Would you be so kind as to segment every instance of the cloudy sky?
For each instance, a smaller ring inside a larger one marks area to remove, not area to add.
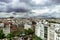
[[[6,17],[10,16],[19,17],[28,17],[39,16],[44,15],[42,16],[54,17],[59,18],[60,16],[60,0],[0,0],[0,17]]]

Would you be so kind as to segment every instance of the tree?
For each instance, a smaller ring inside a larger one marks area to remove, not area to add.
[[[24,31],[26,35],[34,33],[33,32],[33,30],[29,28],[28,30],[24,29]]]
[[[0,29],[0,39],[3,39],[5,36],[2,29]]]
[[[28,30],[24,29],[25,36],[26,35],[28,34]]]
[[[29,34],[33,34],[33,30],[29,28],[28,31]]]
[[[13,37],[15,36],[11,33],[10,33],[8,34],[7,34],[6,38],[9,40],[11,40],[12,36]]]
[[[34,35],[34,39],[37,40],[43,40],[41,38],[36,36],[37,35]]]
[[[36,22],[34,21],[32,21],[32,25],[36,25]]]
[[[16,36],[20,37],[18,36],[20,36],[22,32],[18,32],[20,31],[16,32]]]

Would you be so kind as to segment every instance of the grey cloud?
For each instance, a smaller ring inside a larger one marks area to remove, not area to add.
[[[56,4],[60,4],[60,0],[52,0],[52,2],[54,2]]]
[[[47,7],[54,6],[55,5],[55,1],[51,0],[47,0],[44,4],[37,4],[39,5],[35,4],[36,3],[31,1],[33,0],[21,0],[19,1],[29,4],[27,5],[31,5],[29,6],[34,9],[37,8],[38,9],[46,6]],[[39,0],[37,0],[37,1],[38,1]]]
[[[0,0],[0,2],[3,2],[8,3],[12,1],[13,0]]]
[[[8,8],[6,12],[28,12],[30,10],[19,8],[20,9],[16,9]]]
[[[24,2],[20,2],[18,1],[15,3],[14,4],[10,3],[4,3],[6,2],[10,2],[10,0],[3,0],[5,1],[1,0],[0,1],[0,12],[27,12],[31,9],[29,5],[28,5]]]
[[[60,0],[50,0],[46,1],[44,5],[40,4],[38,4],[38,5],[33,2],[31,1],[33,0],[20,0],[16,3],[12,4],[12,0],[0,0],[0,12],[27,12],[31,10],[32,9],[40,9],[46,7],[50,7],[56,5],[54,4],[59,4],[60,2]]]

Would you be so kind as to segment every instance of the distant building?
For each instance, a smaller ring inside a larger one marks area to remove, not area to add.
[[[27,30],[30,28],[31,30],[32,25],[27,23],[24,24],[24,29],[28,29]]]
[[[0,28],[4,28],[4,23],[0,23]]]

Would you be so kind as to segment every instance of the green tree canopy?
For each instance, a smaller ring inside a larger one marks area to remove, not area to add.
[[[43,40],[41,38],[36,36],[37,35],[34,35],[34,39],[37,40]]]
[[[16,32],[16,36],[20,36],[22,33],[23,32],[18,32],[20,31]]]
[[[33,30],[29,28],[28,30],[24,29],[25,34],[32,34],[33,32]]]
[[[2,29],[0,29],[0,39],[3,39],[5,36]]]
[[[13,36],[14,37],[15,36],[11,33],[10,33],[5,37],[10,40]]]

